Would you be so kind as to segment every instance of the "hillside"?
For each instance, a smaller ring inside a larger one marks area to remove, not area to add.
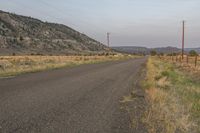
[[[167,47],[151,48],[142,47],[132,46],[121,46],[117,47],[111,47],[115,50],[119,52],[129,53],[134,54],[150,54],[150,51],[154,50],[158,53],[160,53],[169,54],[173,52],[176,53],[180,53],[181,51],[181,49],[174,47]],[[188,52],[191,50],[194,50],[200,54],[200,48],[186,48],[185,51]]]
[[[130,46],[121,46],[117,47],[112,47],[113,49],[119,52],[126,53],[130,53],[133,54],[131,53],[140,54],[148,54],[149,51],[148,48],[144,47]]]
[[[0,11],[0,55],[7,55],[15,53],[16,54],[52,54],[56,55],[80,53],[95,53],[104,52],[109,49],[99,42],[94,40],[87,36],[76,31],[71,28],[61,24],[57,24],[45,22],[43,22],[37,19],[32,18]]]

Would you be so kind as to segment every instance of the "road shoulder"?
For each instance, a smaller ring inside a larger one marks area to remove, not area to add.
[[[134,81],[132,87],[133,85],[133,87],[130,94],[126,96],[124,96],[120,102],[122,110],[129,116],[130,122],[131,132],[136,133],[146,133],[148,132],[146,128],[144,123],[142,121],[143,116],[148,106],[148,104],[145,99],[145,92],[142,86],[142,81],[144,80],[146,73],[146,63],[144,63],[141,68],[136,75],[137,76],[137,80]]]

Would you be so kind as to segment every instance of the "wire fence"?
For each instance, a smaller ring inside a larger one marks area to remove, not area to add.
[[[196,55],[198,56],[193,56],[185,55],[184,54],[183,59],[181,55],[173,55],[169,56],[160,56],[160,60],[161,59],[172,62],[173,63],[177,64],[181,66],[191,68],[191,70],[195,69],[200,71],[200,56]]]

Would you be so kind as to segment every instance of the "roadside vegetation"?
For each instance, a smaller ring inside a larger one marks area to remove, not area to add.
[[[142,120],[148,128],[149,133],[200,133],[200,73],[191,73],[184,71],[177,66],[173,64],[166,61],[161,60],[157,57],[150,57],[147,64],[147,72],[146,79],[143,84],[145,89],[146,95],[146,99],[149,104],[148,108],[145,112]]]
[[[124,60],[122,59],[134,58],[138,56],[127,55],[117,54],[117,55],[97,56],[0,56],[0,77],[14,76],[20,74],[30,72],[35,72],[50,69],[54,69],[58,68],[75,66],[83,64],[87,64],[103,62],[107,61]]]

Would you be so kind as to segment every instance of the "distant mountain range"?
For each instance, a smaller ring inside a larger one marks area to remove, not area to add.
[[[181,51],[181,49],[174,47],[168,47],[152,48],[141,47],[133,46],[120,46],[118,47],[111,47],[115,50],[119,52],[127,53],[136,54],[149,54],[150,52],[150,51],[154,50],[158,53],[160,53],[169,54],[173,52],[174,53],[180,53]],[[194,50],[200,54],[200,47],[198,48],[186,48],[185,51],[188,52],[192,50]]]
[[[18,54],[49,54],[58,55],[84,53],[97,53],[104,52],[109,49],[101,43],[71,28],[61,24],[50,23],[41,21],[37,19],[32,18],[5,12],[0,10],[0,55],[8,55],[13,53]]]
[[[194,50],[200,54],[200,47],[198,48],[186,48],[187,53],[188,52],[192,50]]]

